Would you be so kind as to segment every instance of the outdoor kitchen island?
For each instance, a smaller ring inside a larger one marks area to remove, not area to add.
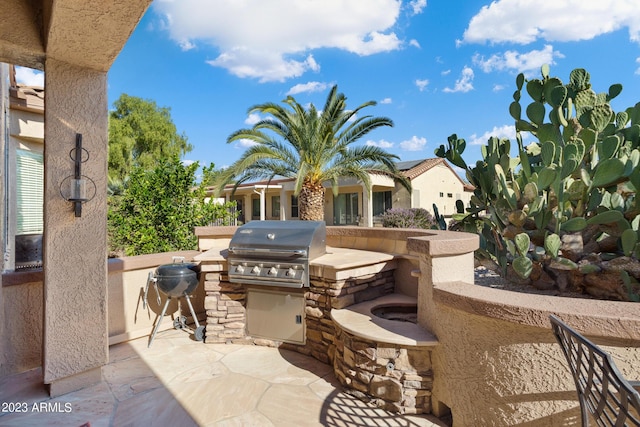
[[[193,259],[200,263],[205,292],[206,327],[205,343],[237,343],[277,346],[309,355],[333,366],[336,377],[349,390],[385,409],[402,413],[431,413],[430,391],[433,380],[430,348],[438,342],[425,330],[417,346],[399,336],[397,340],[387,338],[394,333],[388,330],[385,340],[377,341],[368,333],[358,334],[358,330],[335,321],[331,314],[332,310],[340,311],[340,319],[349,319],[349,308],[394,294],[396,287],[396,269],[400,263],[395,254],[326,246],[326,253],[309,261],[309,287],[293,288],[235,283],[230,281],[228,272],[229,240],[221,239],[210,244],[209,249]],[[302,341],[298,334],[291,340],[282,340],[276,327],[276,338],[249,335],[248,331],[263,328],[271,312],[276,323],[283,312],[288,312],[291,305],[301,300]],[[273,306],[272,310],[264,309],[269,303]],[[252,319],[257,319],[258,325],[252,325]],[[363,313],[354,313],[362,320]],[[398,325],[400,331],[408,325]],[[421,328],[412,324],[415,329]]]

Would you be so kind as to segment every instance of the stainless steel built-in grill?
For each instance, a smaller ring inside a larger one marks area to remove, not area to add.
[[[326,253],[326,229],[324,221],[252,221],[238,228],[229,244],[228,267],[230,282],[257,285],[278,286],[296,288],[309,287],[309,261]]]

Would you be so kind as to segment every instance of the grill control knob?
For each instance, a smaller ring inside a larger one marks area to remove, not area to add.
[[[285,275],[288,277],[296,276],[295,275],[295,270],[293,268],[289,268],[286,273]]]
[[[261,270],[259,266],[254,266],[251,271],[251,273],[255,274],[259,274]]]
[[[239,265],[239,266],[236,267],[236,272],[242,274],[244,271],[244,267]]]
[[[268,272],[268,275],[277,275],[277,268],[275,267],[271,267]]]

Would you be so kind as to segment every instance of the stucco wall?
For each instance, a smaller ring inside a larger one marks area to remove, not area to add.
[[[6,334],[2,338],[1,346],[2,350],[2,357],[6,360],[0,367],[0,377],[32,369],[42,365],[42,329],[43,295],[42,282],[28,282],[17,286],[9,286],[2,289],[3,297],[0,301],[4,304],[0,309],[4,310]]]
[[[161,301],[158,305],[156,291],[152,284],[149,288],[147,297],[149,305],[145,308],[143,304],[143,297],[149,273],[155,271],[158,265],[172,263],[172,256],[181,256],[185,258],[185,263],[191,261],[195,255],[201,253],[196,251],[186,251],[168,253],[145,255],[115,259],[109,260],[108,313],[109,345],[129,340],[150,335],[165,303],[167,297],[160,292]],[[173,328],[173,319],[179,315],[178,302],[174,297],[168,308],[158,330],[158,335],[163,331]],[[200,320],[204,320],[204,287],[201,282],[193,294],[191,299],[194,309]],[[180,298],[181,313],[187,317],[189,324],[192,317],[185,299]],[[185,339],[189,338],[185,330]]]
[[[437,276],[430,287],[428,276],[422,275],[420,286],[432,289],[431,298],[423,304],[430,313],[428,327],[437,335],[440,345],[433,351],[434,374],[433,407],[443,404],[452,410],[454,426],[485,425],[500,426],[523,425],[541,427],[579,425],[579,404],[567,363],[552,333],[548,317],[552,312],[611,353],[622,373],[630,379],[640,379],[640,317],[636,303],[631,303],[558,297],[518,293],[483,287],[461,282],[447,282]]]
[[[108,287],[108,331],[110,345],[128,340],[150,335],[166,298],[162,295],[161,304],[157,304],[155,289],[150,289],[148,296],[149,306],[145,310],[142,305],[142,297],[149,273],[155,270],[158,265],[172,263],[172,256],[183,256],[187,262],[201,252],[195,251],[176,252],[120,258],[109,260]],[[0,341],[1,355],[5,361],[0,367],[0,377],[22,372],[42,365],[43,321],[43,288],[41,271],[5,274],[5,284],[0,290],[3,294],[1,308],[6,316],[6,333]],[[204,288],[201,283],[193,294],[192,303],[199,319],[204,319]],[[178,303],[172,301],[158,331],[158,336],[163,331],[173,328],[172,319],[178,315]],[[185,301],[181,300],[183,313],[191,323],[191,316]]]

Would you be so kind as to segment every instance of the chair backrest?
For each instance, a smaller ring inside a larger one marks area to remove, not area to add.
[[[610,355],[563,322],[558,317],[551,315],[550,319],[554,333],[568,362],[577,390],[581,408],[583,426],[588,426],[589,412],[600,426],[640,426],[640,395],[620,373]]]

